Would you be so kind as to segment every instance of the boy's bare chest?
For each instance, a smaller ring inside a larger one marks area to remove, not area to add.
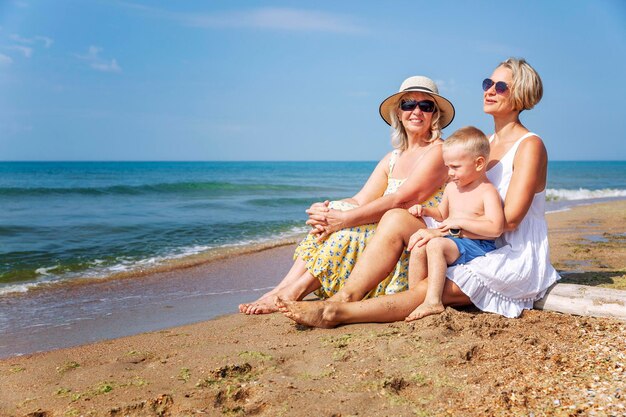
[[[449,213],[450,217],[476,217],[484,215],[484,202],[482,195],[478,190],[474,190],[471,192],[463,193],[456,190],[453,192],[449,193],[448,197]]]

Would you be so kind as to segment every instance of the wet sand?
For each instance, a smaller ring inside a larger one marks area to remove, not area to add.
[[[0,297],[0,314],[4,314],[8,324],[0,339],[0,358],[72,346],[208,320],[224,314],[236,312],[239,303],[255,299],[273,286],[278,278],[290,268],[294,245],[289,245],[181,269],[137,277],[59,285],[17,296]]]
[[[526,311],[520,319],[509,319],[468,309],[447,309],[444,314],[409,323],[351,325],[329,330],[303,328],[277,314],[251,317],[235,314],[204,322],[80,346],[0,360],[0,416],[65,416],[296,415],[467,415],[622,415],[626,414],[626,323],[611,319],[588,318],[543,311]],[[240,300],[251,300],[276,281],[289,265],[293,246],[287,246],[210,264],[131,280],[119,280],[61,289],[49,297],[68,298],[90,305],[104,298],[108,313],[70,323],[67,328],[51,329],[43,325],[36,341],[21,340],[17,323],[9,339],[3,334],[1,344],[12,349],[18,342],[27,347],[38,342],[41,351],[81,337],[105,338],[211,318],[211,305],[228,304],[233,312]],[[626,200],[580,207],[548,215],[553,263],[564,275],[563,282],[626,289]],[[50,339],[48,348],[42,345],[42,339]]]

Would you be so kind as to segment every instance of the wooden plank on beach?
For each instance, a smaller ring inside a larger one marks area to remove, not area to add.
[[[583,316],[602,317],[610,317],[626,321],[626,291],[613,289],[572,284],[557,283],[551,287],[543,298],[535,302],[534,308],[549,311],[553,311]]]

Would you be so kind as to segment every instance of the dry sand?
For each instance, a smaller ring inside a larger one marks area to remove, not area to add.
[[[526,311],[520,319],[509,319],[471,309],[457,310],[448,308],[444,313],[410,324],[401,323],[352,325],[330,330],[301,328],[280,315],[258,316],[230,315],[215,320],[83,346],[0,360],[0,416],[189,416],[193,415],[334,416],[410,416],[609,415],[626,416],[626,323],[610,319],[587,318],[542,311]],[[559,270],[565,272],[564,282],[626,289],[626,200],[581,207],[549,215],[552,260]]]

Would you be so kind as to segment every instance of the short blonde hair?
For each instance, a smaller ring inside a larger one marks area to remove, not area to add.
[[[513,82],[509,87],[511,92],[511,97],[515,110],[530,110],[541,100],[543,93],[543,87],[541,78],[534,68],[522,58],[510,58],[500,63],[498,67],[504,67],[511,70]]]
[[[394,148],[404,151],[408,148],[408,136],[404,127],[400,119],[398,118],[397,111],[404,95],[398,99],[396,104],[390,111],[391,126],[393,129],[391,136],[391,143]],[[440,125],[441,112],[435,100],[433,99],[435,106],[435,110],[431,119],[430,132],[431,130],[431,138],[426,142],[432,142],[441,138],[442,132]]]
[[[457,130],[443,142],[443,150],[455,146],[460,146],[475,158],[482,156],[488,161],[490,152],[490,146],[489,141],[484,133],[479,129],[473,126],[467,126]]]

